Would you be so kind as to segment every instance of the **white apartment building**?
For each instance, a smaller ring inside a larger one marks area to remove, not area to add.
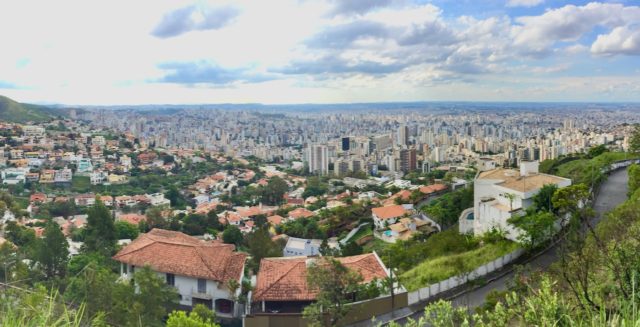
[[[480,172],[474,181],[474,210],[468,209],[461,214],[459,227],[460,233],[472,233],[476,235],[481,235],[493,229],[499,229],[505,232],[508,239],[516,241],[521,232],[508,223],[509,218],[519,215],[524,214],[525,209],[533,204],[533,198],[545,184],[554,184],[561,188],[571,185],[571,179],[540,173],[538,169],[539,163],[535,161],[521,162],[520,170],[498,168]]]
[[[327,145],[310,145],[307,149],[307,160],[309,167],[309,171],[314,174],[327,175],[329,171],[329,153]]]

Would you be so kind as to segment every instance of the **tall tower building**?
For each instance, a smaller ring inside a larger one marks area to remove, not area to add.
[[[309,172],[315,174],[324,175],[328,174],[329,168],[329,160],[328,147],[325,145],[310,145],[307,150],[307,160],[309,167]]]
[[[404,145],[408,145],[409,141],[409,127],[403,124],[399,128],[397,133],[397,137],[396,144],[403,146]]]
[[[404,149],[400,151],[400,170],[405,173],[412,172],[410,171],[415,171],[417,168],[417,163],[416,150],[414,149]]]

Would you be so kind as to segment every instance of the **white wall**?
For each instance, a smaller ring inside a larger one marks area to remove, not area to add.
[[[192,293],[198,293],[198,278],[191,277],[187,276],[175,275],[175,282],[174,286],[179,294],[181,295],[180,304],[187,306],[192,306]],[[206,280],[206,291],[204,294],[211,296],[213,308],[215,311],[215,300],[220,299],[232,300],[231,292],[230,291],[226,284],[211,280]],[[121,264],[121,275],[129,279],[134,276],[129,271],[131,270],[131,266]],[[160,272],[156,272],[159,277],[164,281],[166,281],[166,273]],[[142,267],[136,266],[135,268],[135,272],[141,271]],[[216,313],[221,316],[228,316],[226,314]],[[238,290],[235,295],[239,295],[240,290]],[[240,283],[242,279],[242,275],[239,281]]]

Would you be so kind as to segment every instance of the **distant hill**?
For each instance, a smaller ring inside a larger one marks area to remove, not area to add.
[[[22,123],[30,121],[39,122],[50,120],[54,116],[61,114],[54,109],[43,106],[19,103],[5,96],[0,96],[0,120],[11,122],[15,122]]]

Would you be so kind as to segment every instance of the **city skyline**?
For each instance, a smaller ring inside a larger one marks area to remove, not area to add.
[[[350,2],[328,1],[288,1],[268,2],[232,1],[104,3],[64,1],[53,4],[24,2],[0,5],[0,36],[9,44],[0,55],[0,93],[22,102],[80,105],[236,103],[263,103],[268,104],[442,101],[640,102],[640,26],[640,8],[629,1],[605,2],[524,0],[464,2],[441,1],[372,1]],[[25,16],[40,24],[25,24]]]

